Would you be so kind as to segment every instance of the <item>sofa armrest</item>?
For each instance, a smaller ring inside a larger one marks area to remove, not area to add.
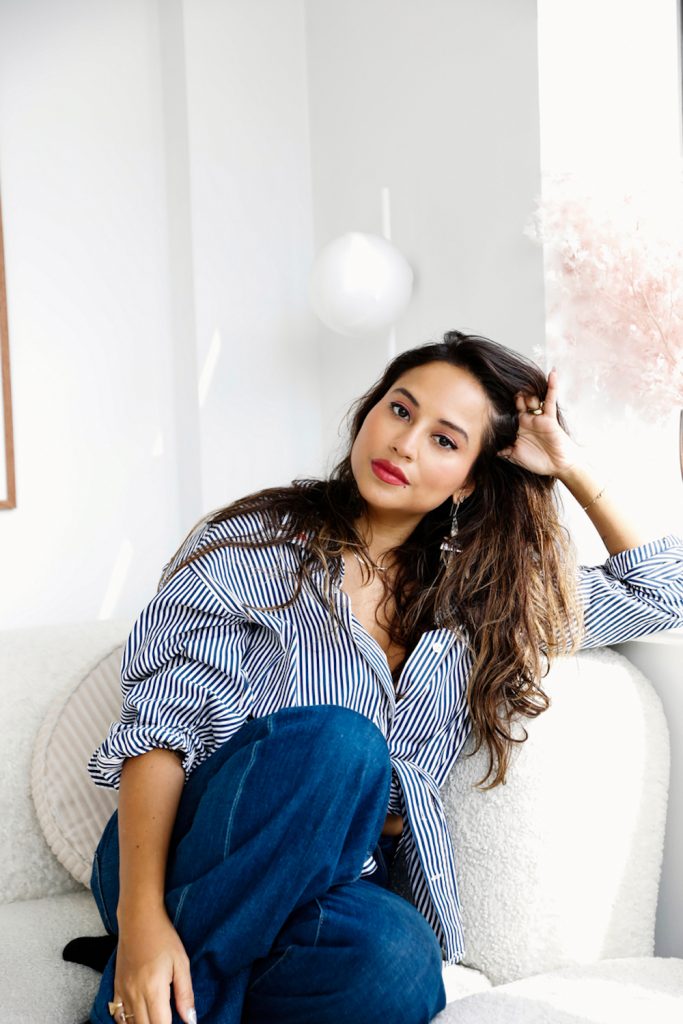
[[[43,837],[31,797],[30,783],[32,754],[36,735],[52,701],[69,690],[116,645],[124,642],[130,629],[130,623],[119,621],[24,628],[0,632],[0,677],[3,693],[3,714],[0,718],[0,748],[4,753],[0,784],[0,805],[3,811],[0,829],[0,903],[79,891],[83,888],[56,860]]]

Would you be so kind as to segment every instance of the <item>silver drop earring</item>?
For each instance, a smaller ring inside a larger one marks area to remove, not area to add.
[[[462,498],[460,496],[457,502],[453,502],[451,517],[451,526],[449,535],[444,538],[440,546],[442,562],[447,563],[450,556],[462,553],[462,548],[457,542],[458,530],[459,530],[457,517],[458,511]]]

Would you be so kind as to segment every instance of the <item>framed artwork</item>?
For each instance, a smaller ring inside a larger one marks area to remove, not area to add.
[[[4,264],[4,252],[1,205],[0,203],[0,510],[16,508],[16,497],[11,395],[9,343],[6,284]]]

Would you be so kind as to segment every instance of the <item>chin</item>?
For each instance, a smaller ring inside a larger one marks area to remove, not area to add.
[[[387,489],[381,484],[376,487],[371,484],[360,485],[358,489],[368,508],[384,512],[393,512],[411,517],[424,515],[424,513],[415,509],[409,502],[405,493],[402,488],[396,488],[396,493],[387,493]]]
[[[384,483],[376,478],[370,469],[359,474],[352,463],[352,470],[357,489],[369,508],[385,511],[392,511],[410,516],[421,516],[425,514],[422,510],[418,511],[412,507],[413,494],[410,487],[395,486]]]

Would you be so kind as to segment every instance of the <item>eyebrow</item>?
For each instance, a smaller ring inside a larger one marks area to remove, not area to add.
[[[466,431],[461,427],[445,419],[439,419],[437,422],[462,435],[467,443],[469,443],[469,437]],[[420,408],[420,404],[412,393],[407,389],[403,387],[398,387],[393,390],[400,393],[406,397],[414,404],[416,408]]]

